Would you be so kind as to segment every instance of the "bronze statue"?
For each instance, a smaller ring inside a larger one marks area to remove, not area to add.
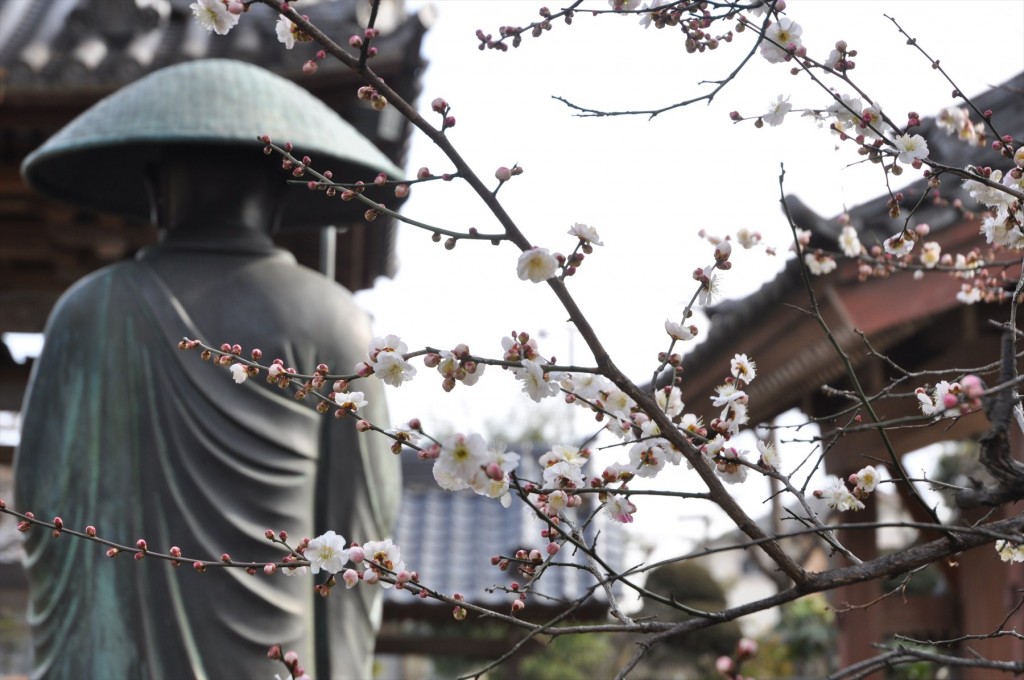
[[[371,337],[367,320],[343,288],[274,247],[270,235],[278,224],[316,226],[353,219],[349,205],[288,186],[278,160],[263,156],[257,133],[292,142],[341,178],[346,167],[353,179],[398,171],[369,142],[306,91],[259,68],[227,59],[183,63],[157,72],[109,96],[70,124],[27,159],[22,171],[36,189],[75,203],[137,216],[151,210],[161,240],[134,259],[95,272],[70,288],[53,310],[26,398],[22,438],[15,462],[17,503],[41,517],[61,515],[124,544],[143,537],[155,551],[178,545],[186,556],[280,559],[264,536],[265,529],[285,530],[296,539],[333,529],[350,541],[380,540],[390,532],[400,489],[398,461],[383,438],[356,433],[353,419],[324,416],[258,377],[237,386],[227,372],[176,348],[183,336],[262,348],[265,360],[280,357],[289,366],[310,369],[321,362],[342,373],[364,358]],[[109,559],[100,545],[34,532],[25,541],[36,676],[58,678],[270,678],[282,669],[265,657],[271,644],[295,650],[313,678],[367,678],[381,607],[378,588],[338,589],[326,600],[315,594],[310,576],[248,575],[242,569],[210,569],[202,574],[158,560]],[[369,401],[366,417],[383,424],[387,418],[380,383],[373,378],[359,385]]]

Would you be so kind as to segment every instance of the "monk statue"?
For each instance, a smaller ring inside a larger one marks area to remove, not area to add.
[[[23,170],[28,183],[46,194],[79,205],[153,220],[160,232],[158,244],[78,281],[57,303],[46,326],[44,348],[34,367],[24,407],[23,433],[15,461],[16,503],[42,517],[61,515],[72,529],[94,524],[102,537],[132,546],[140,537],[161,553],[176,544],[185,556],[216,560],[225,552],[238,561],[280,560],[283,554],[264,537],[266,529],[286,530],[293,542],[333,529],[348,541],[379,540],[389,535],[400,495],[400,467],[385,438],[356,432],[353,418],[326,417],[260,377],[236,385],[227,370],[177,348],[182,337],[240,344],[303,371],[325,362],[333,372],[348,372],[364,357],[371,337],[368,321],[344,289],[273,245],[274,229],[351,223],[364,209],[292,183],[279,158],[264,156],[257,134],[292,143],[341,182],[399,172],[378,149],[307,91],[260,68],[230,60],[202,60],[162,69],[116,92],[79,116],[26,159]],[[368,678],[382,605],[378,588],[335,589],[328,599],[315,594],[312,576],[250,575],[240,568],[209,568],[204,574],[157,559],[109,558],[96,543],[32,531],[25,544],[36,677],[67,679],[271,678],[284,669],[266,657],[272,644],[296,651],[306,671],[314,678]],[[371,422],[387,422],[380,381],[369,379],[358,384],[370,405],[360,410]]]

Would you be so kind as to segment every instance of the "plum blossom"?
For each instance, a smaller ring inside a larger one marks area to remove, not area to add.
[[[563,460],[545,468],[542,473],[545,487],[549,488],[566,489],[570,489],[581,488],[585,486],[585,481],[581,466],[571,462]]]
[[[903,134],[896,137],[893,141],[898,152],[897,159],[899,162],[908,164],[916,160],[926,158],[930,152],[926,140],[919,134],[911,135],[907,134]]]
[[[731,361],[731,374],[737,379],[749,384],[756,378],[756,363],[752,360],[748,358],[746,354],[736,354]]]
[[[511,495],[509,491],[509,484],[508,473],[516,469],[519,463],[520,457],[517,453],[506,452],[504,445],[493,447],[487,451],[482,465],[483,473],[474,476],[470,483],[471,488],[478,494],[497,500],[507,509],[511,504]]]
[[[720,407],[733,402],[739,401],[745,403],[748,397],[745,391],[739,390],[735,382],[730,381],[716,387],[716,396],[712,396],[713,406]]]
[[[939,263],[941,256],[941,247],[939,243],[932,241],[923,244],[920,260],[925,267],[930,269],[935,267]]]
[[[781,458],[775,446],[770,442],[766,442],[759,439],[756,444],[760,457],[761,464],[772,470],[779,470],[781,463]]]
[[[371,572],[379,578],[382,572],[382,568],[392,573],[396,573],[405,570],[406,566],[401,557],[400,548],[389,538],[382,541],[367,541],[362,546],[369,569],[364,574],[364,582],[371,583],[372,579],[368,578]],[[380,580],[380,586],[386,589],[391,588],[393,584]]]
[[[743,483],[746,479],[748,469],[746,465],[745,452],[741,452],[731,446],[722,450],[716,462],[716,472],[722,480],[729,484]]]
[[[247,367],[243,364],[235,363],[230,366],[230,370],[233,380],[238,384],[244,383],[248,376]]]
[[[630,450],[629,457],[631,468],[638,477],[653,478],[663,469],[667,461],[665,450],[659,444],[658,440],[651,440],[636,443]]]
[[[856,128],[858,133],[870,139],[877,139],[890,131],[889,126],[883,120],[880,105],[876,103],[863,109],[860,118],[857,122]]]
[[[633,399],[617,388],[612,388],[600,402],[601,406],[609,413],[617,418],[622,419],[628,418],[632,408],[636,405]]]
[[[487,444],[479,434],[465,435],[458,433],[442,441],[441,449],[432,469],[435,480],[443,489],[455,491],[470,487],[477,476],[484,474],[482,469],[487,461]]]
[[[363,392],[354,391],[348,393],[342,392],[336,393],[334,399],[335,403],[343,410],[353,412],[367,405],[367,401]]]
[[[770,126],[779,126],[783,121],[786,114],[792,110],[792,106],[789,102],[789,96],[784,97],[781,94],[777,96],[776,101],[769,104],[769,110],[760,118]]]
[[[535,283],[540,283],[554,277],[558,268],[558,260],[545,248],[534,247],[523,252],[518,259],[517,271],[518,277],[522,280],[529,280]]]
[[[826,115],[833,116],[835,130],[839,132],[847,132],[854,128],[860,123],[859,112],[863,110],[863,104],[860,99],[849,95],[841,95],[839,100],[836,101],[825,110]]]
[[[525,358],[521,363],[522,367],[513,371],[517,379],[523,381],[523,390],[534,402],[539,402],[546,397],[550,397],[559,393],[560,387],[557,381],[544,371],[540,363]]]
[[[539,464],[545,468],[549,467],[559,462],[568,462],[582,468],[589,459],[590,453],[588,449],[581,450],[577,447],[564,445],[554,445],[550,450],[541,456],[538,460]]]
[[[685,341],[693,339],[697,334],[698,330],[695,325],[684,326],[681,324],[670,320],[666,320],[664,325],[665,329],[669,336],[676,340]]]
[[[640,4],[640,0],[607,0],[612,9],[616,11],[632,11],[637,9]]]
[[[1008,209],[1000,208],[995,215],[990,214],[985,217],[980,228],[980,233],[984,235],[987,243],[1017,249],[1024,248],[1024,232],[1020,226],[1021,217],[1018,213],[1016,219],[1011,218]]]
[[[349,559],[349,552],[345,548],[345,541],[343,536],[336,534],[332,529],[311,540],[305,550],[304,555],[308,561],[311,573],[316,574],[322,569],[333,575],[342,569]]]
[[[821,276],[832,272],[837,268],[837,264],[834,258],[820,251],[804,253],[804,262],[809,272],[815,276]]]
[[[397,335],[391,334],[383,338],[375,337],[371,340],[368,353],[366,366],[381,380],[387,384],[397,387],[414,377],[417,369],[405,360],[404,356],[408,351],[408,347]],[[357,364],[356,372],[366,375],[360,371],[361,364]]]
[[[275,29],[279,42],[285,45],[285,49],[293,49],[296,41],[296,34],[298,30],[297,26],[289,19],[285,16],[281,15],[278,20]]]
[[[825,500],[829,508],[840,511],[857,510],[864,509],[864,504],[852,494],[843,480],[833,477],[826,488],[820,491],[815,492],[815,496],[822,498]]]
[[[914,241],[906,233],[902,231],[894,235],[883,241],[883,246],[886,252],[897,257],[901,257],[912,252],[914,245]]]
[[[1024,544],[1018,544],[1004,540],[1000,540],[995,542],[995,548],[1001,560],[1005,562],[1024,562]]]
[[[606,502],[604,509],[614,520],[623,523],[633,523],[633,515],[637,509],[635,505],[626,496],[612,495]]]
[[[929,416],[940,416],[953,417],[961,414],[960,403],[961,385],[956,382],[951,383],[944,380],[935,384],[930,398],[925,388],[921,387],[916,389],[915,393],[919,401],[919,405],[923,414]]]
[[[970,196],[980,203],[992,207],[1005,206],[1015,199],[1002,190],[982,182],[968,179],[963,181],[963,186]],[[1003,175],[1001,170],[995,169],[988,174],[987,179],[997,184],[1001,183]],[[972,166],[967,166],[967,171],[980,176],[980,171]]]
[[[227,0],[198,0],[188,6],[196,20],[205,30],[214,32],[219,35],[225,35],[239,22],[240,15],[229,12]]]
[[[856,229],[849,225],[845,225],[842,230],[838,242],[841,249],[846,257],[855,257],[859,256],[863,249],[863,247],[858,237]]]
[[[875,468],[869,465],[858,471],[855,476],[856,482],[856,488],[866,493],[870,493],[874,492],[878,484],[878,474]]]
[[[792,20],[786,17],[782,17],[765,31],[765,40],[761,41],[760,50],[762,56],[771,63],[779,63],[785,61],[789,58],[789,49],[799,49],[802,45],[801,41],[802,27]]]
[[[612,389],[611,383],[604,377],[594,373],[581,373],[572,375],[566,374],[561,383],[562,387],[567,390],[586,400],[594,400],[598,398],[601,392],[607,392]]]
[[[671,418],[683,413],[684,405],[680,388],[676,386],[673,386],[666,391],[665,389],[658,389],[655,393],[655,400],[659,408]]]
[[[720,292],[718,277],[712,266],[708,266],[703,269],[701,280],[702,286],[698,296],[698,303],[705,308],[711,304]]]
[[[594,228],[582,223],[576,223],[569,229],[568,233],[577,237],[580,241],[600,246],[604,245],[600,239],[597,230]]]

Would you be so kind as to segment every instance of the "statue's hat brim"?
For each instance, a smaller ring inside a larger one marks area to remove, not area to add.
[[[266,133],[276,144],[292,143],[296,154],[310,156],[317,170],[331,169],[335,182],[371,181],[381,170],[396,179],[402,172],[362,134],[307,90],[262,68],[236,60],[212,59],[184,62],[156,71],[100,100],[65,126],[25,159],[21,171],[29,185],[43,194],[82,207],[149,221],[149,199],[144,181],[147,166],[157,161],[166,145],[184,144],[208,146],[211,155],[224,146],[253,148],[253,163],[279,164],[280,157],[266,158],[257,137]],[[282,225],[293,227],[349,224],[365,211],[364,204],[330,199],[320,192],[315,195],[302,185],[290,187]],[[201,172],[202,158],[197,158],[197,172]],[[397,203],[392,192],[388,205]]]

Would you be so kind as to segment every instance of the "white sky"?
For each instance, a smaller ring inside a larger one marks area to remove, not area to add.
[[[776,274],[788,246],[788,229],[779,209],[779,163],[786,163],[786,188],[826,217],[885,192],[877,165],[846,166],[859,158],[851,147],[836,150],[836,137],[793,112],[781,127],[756,130],[751,123],[731,124],[729,111],[761,115],[778,94],[790,95],[795,109],[827,107],[830,97],[782,64],[769,64],[759,56],[709,105],[697,104],[656,117],[579,118],[551,96],[558,95],[590,108],[653,109],[704,92],[698,81],[724,78],[751,47],[755,34],[746,31],[714,52],[686,54],[679,29],[642,29],[635,17],[577,15],[572,27],[557,21],[553,30],[506,53],[477,50],[476,28],[497,35],[499,25],[529,23],[542,2],[431,2],[437,16],[423,46],[428,65],[419,108],[428,112],[433,97],[445,97],[458,121],[448,136],[487,183],[496,167],[520,163],[526,171],[501,188],[501,201],[533,244],[568,253],[575,243],[565,232],[577,220],[596,227],[606,245],[589,257],[568,286],[597,330],[617,365],[638,381],[646,380],[666,342],[663,321],[677,318],[695,288],[690,272],[709,263],[712,248],[695,235],[701,227],[722,236],[743,227],[759,230],[783,255],[773,259],[760,251],[739,252],[723,286],[726,296],[742,297]],[[978,93],[1024,69],[1024,2],[816,1],[791,0],[788,12],[803,28],[803,42],[811,55],[822,60],[840,38],[859,51],[852,78],[898,122],[912,109],[927,116],[952,103],[951,88],[882,14],[894,16],[970,95]],[[513,246],[463,241],[450,253],[418,229],[402,226],[398,237],[399,274],[358,295],[360,303],[374,315],[376,334],[398,333],[412,349],[429,345],[447,350],[464,341],[476,354],[500,356],[500,338],[514,329],[538,336],[542,353],[588,366],[593,358],[565,322],[566,315],[546,286],[518,281],[514,272],[518,253]],[[442,393],[438,374],[420,366],[418,379],[388,393],[394,423],[420,416],[428,428],[465,431],[516,430],[515,423],[538,418],[536,408],[508,375],[492,368],[476,386]],[[415,188],[403,211],[414,219],[454,229],[498,230],[495,221],[460,182]],[[578,437],[592,431],[591,417],[548,400],[542,408],[558,437]],[[424,137],[413,137],[408,171],[425,165],[438,174],[452,168]],[[637,519],[660,519],[646,499]],[[751,491],[753,504],[763,499],[761,485]],[[683,469],[671,484],[687,485]],[[909,170],[905,183],[919,176]]]

